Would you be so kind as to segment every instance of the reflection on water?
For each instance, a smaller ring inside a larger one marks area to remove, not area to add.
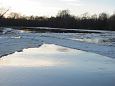
[[[115,64],[115,60],[107,57],[96,54],[91,53],[78,50],[76,50],[55,45],[51,44],[45,44],[40,47],[41,48],[36,48],[24,49],[23,52],[17,52],[11,55],[6,56],[0,59],[0,86],[33,86],[33,84],[36,86],[115,86],[115,81],[114,83],[115,77],[115,67],[114,69]]]
[[[63,62],[63,63],[57,60],[59,58],[55,58],[53,57],[52,59],[52,55],[53,56],[61,52],[69,52],[69,49],[67,48],[62,47],[51,44],[53,45],[50,45],[45,44],[43,45],[39,48],[36,48],[24,49],[23,52],[17,52],[11,55],[1,58],[0,62],[0,66],[10,66],[25,67],[32,67],[47,66],[53,66],[67,63],[68,62]],[[71,52],[73,51],[72,49]],[[58,61],[55,61],[56,60]]]

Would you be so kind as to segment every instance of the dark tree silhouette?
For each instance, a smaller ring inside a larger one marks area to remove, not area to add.
[[[0,18],[4,17],[4,16],[9,10],[10,9],[5,10],[1,8],[0,10],[1,10],[0,14]]]
[[[4,14],[6,14],[8,10],[5,10],[7,11],[3,11],[5,12],[1,14],[0,23],[0,26],[3,27],[12,27],[16,26],[21,27],[47,27],[64,28],[71,29],[75,28],[80,29],[89,29],[96,30],[94,29],[103,30],[115,30],[115,14],[111,15],[110,17],[105,13],[103,13],[99,14],[99,16],[95,14],[91,16],[88,15],[88,13],[84,13],[84,14],[80,16],[82,17],[77,17],[70,14],[69,10],[65,10],[59,11],[59,12],[56,17],[49,17],[51,18],[46,17],[42,16],[44,17],[34,16],[22,16],[21,14],[12,12],[12,14],[11,12],[7,18],[4,17]]]
[[[115,30],[115,14],[114,14],[110,17],[109,22],[109,26],[110,30]]]

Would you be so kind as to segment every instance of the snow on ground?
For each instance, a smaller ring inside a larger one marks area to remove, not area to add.
[[[0,35],[0,56],[6,55],[12,53],[16,51],[20,51],[26,48],[37,47],[43,44],[44,43],[49,43],[54,44],[71,48],[78,49],[86,51],[95,53],[109,57],[115,58],[115,32],[109,31],[99,31],[102,33],[33,33],[17,30],[15,30],[7,28],[7,29],[4,30],[2,35]]]

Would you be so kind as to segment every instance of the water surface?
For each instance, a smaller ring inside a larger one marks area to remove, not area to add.
[[[115,86],[115,64],[115,60],[107,57],[92,53],[79,50],[72,49],[55,45],[53,44],[43,44],[40,48],[36,48],[24,49],[23,52],[15,52],[15,53],[4,57],[0,59],[0,86],[45,86]]]

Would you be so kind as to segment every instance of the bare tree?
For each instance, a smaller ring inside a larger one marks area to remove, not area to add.
[[[89,13],[87,12],[82,14],[82,19],[89,19]]]
[[[107,20],[108,19],[108,15],[106,13],[103,13],[99,14],[99,19],[102,20]]]
[[[90,17],[93,19],[97,19],[97,17],[98,19],[97,14],[94,14]]]
[[[9,18],[17,19],[21,18],[21,14],[15,12],[11,12],[8,17]]]
[[[57,15],[57,17],[62,17],[69,16],[70,15],[69,10],[61,10],[63,11],[59,11]]]
[[[10,9],[5,10],[4,8],[0,8],[0,18],[2,18],[9,10]]]

